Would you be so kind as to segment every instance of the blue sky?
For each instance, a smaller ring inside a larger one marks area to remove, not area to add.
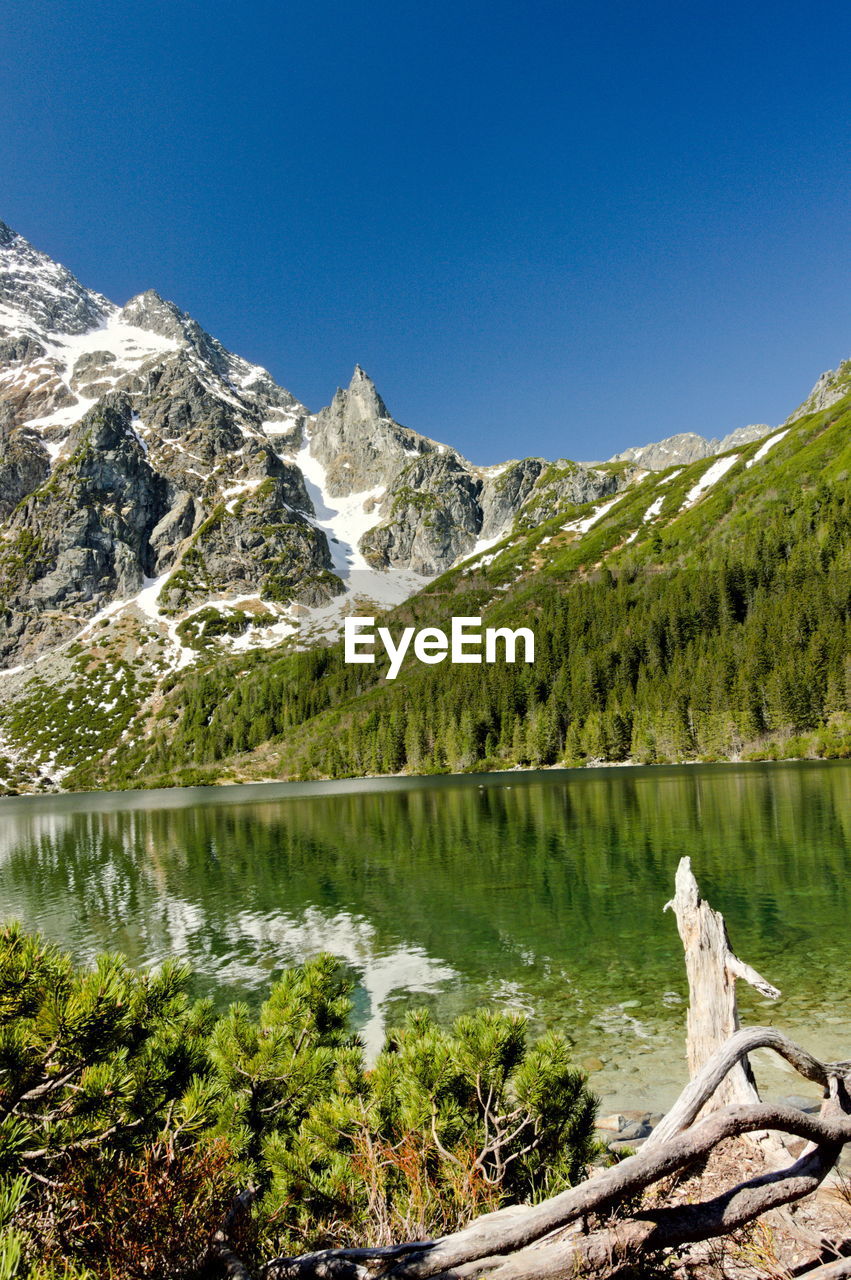
[[[265,3],[5,0],[0,24],[0,217],[117,302],[151,286],[179,303],[234,350],[264,365],[312,409],[322,406],[358,361],[370,372],[394,414],[409,426],[450,441],[480,463],[529,453],[594,458],[684,429],[719,435],[748,422],[779,422],[797,405],[821,371],[850,354],[848,5],[836,4],[619,3],[477,2]]]

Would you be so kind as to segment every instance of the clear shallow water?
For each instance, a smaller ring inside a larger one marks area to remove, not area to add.
[[[119,949],[140,966],[176,952],[192,961],[197,992],[260,1002],[278,970],[324,948],[350,963],[357,977],[356,1017],[369,1047],[378,1048],[385,1028],[412,1006],[428,1004],[442,1020],[485,1001],[526,1010],[537,1025],[556,1025],[571,1036],[607,1106],[665,1107],[683,1082],[684,970],[674,918],[662,912],[680,855],[690,853],[702,891],[726,916],[734,948],[785,993],[774,1005],[739,985],[744,1021],[776,1023],[831,1059],[851,1057],[848,950],[851,903],[851,764],[831,763],[619,769],[51,797],[4,800],[0,809],[0,916],[19,918],[88,961],[100,950]]]

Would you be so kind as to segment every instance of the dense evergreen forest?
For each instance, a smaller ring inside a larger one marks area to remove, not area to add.
[[[551,570],[526,579],[487,616],[502,625],[532,625],[536,635],[535,664],[424,667],[410,662],[394,683],[382,679],[387,665],[346,666],[339,645],[271,659],[265,655],[204,665],[175,687],[154,736],[139,755],[126,752],[113,778],[129,781],[141,767],[148,778],[186,777],[264,747],[263,766],[284,776],[335,776],[607,761],[665,762],[688,759],[851,754],[851,507],[847,483],[824,483],[767,513],[718,548],[702,569],[687,561],[673,568],[626,557],[589,572]],[[397,622],[446,620],[446,599],[436,587],[393,615]],[[470,613],[478,608],[475,585],[452,596],[453,613]]]

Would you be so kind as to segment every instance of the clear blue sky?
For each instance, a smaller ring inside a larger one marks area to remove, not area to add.
[[[149,286],[179,303],[234,350],[262,364],[312,408],[321,407],[360,361],[401,422],[454,443],[477,462],[533,453],[593,458],[683,429],[718,435],[750,421],[781,421],[802,398],[820,372],[851,353],[849,6],[815,3],[505,2],[275,0],[243,5],[190,0],[6,0],[0,13],[0,217],[118,303]]]

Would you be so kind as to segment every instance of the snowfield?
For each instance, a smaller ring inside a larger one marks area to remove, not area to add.
[[[755,463],[763,459],[772,448],[789,433],[790,427],[769,437],[760,447],[751,459],[746,462],[746,468],[750,469]]]
[[[739,455],[735,454],[719,459],[713,463],[700,479],[688,492],[680,509],[682,512],[695,504],[703,494],[725,475],[738,460]]]

